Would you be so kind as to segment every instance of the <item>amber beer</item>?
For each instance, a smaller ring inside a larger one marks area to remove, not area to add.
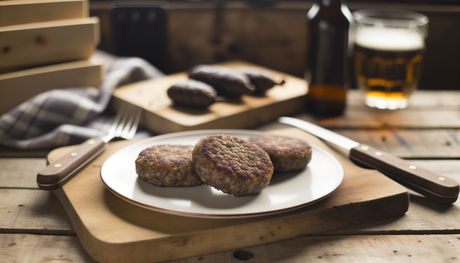
[[[408,45],[398,47],[394,49],[390,46],[385,46],[385,42],[378,45],[370,45],[364,41],[360,42],[357,41],[355,45],[355,70],[357,78],[357,84],[362,93],[367,104],[372,107],[394,109],[407,107],[407,100],[412,93],[417,87],[421,75],[421,71],[424,49],[423,42],[405,43]]]
[[[418,86],[421,75],[422,64],[425,47],[424,40],[424,31],[409,23],[407,27],[403,26],[384,26],[383,22],[377,26],[358,25],[355,41],[354,53],[356,82],[361,92],[364,102],[369,106],[384,109],[395,109],[406,108],[408,105],[408,98]],[[392,19],[398,19],[403,15],[393,15]]]

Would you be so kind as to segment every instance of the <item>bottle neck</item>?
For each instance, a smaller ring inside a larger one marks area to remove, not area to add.
[[[318,0],[317,3],[321,6],[327,7],[334,6],[341,6],[342,4],[346,4],[346,1],[344,0]]]

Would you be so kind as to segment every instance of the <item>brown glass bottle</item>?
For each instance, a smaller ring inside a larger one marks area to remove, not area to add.
[[[349,40],[349,32],[351,21],[351,14],[343,1],[339,0],[317,0],[307,15],[308,36],[307,63],[307,67],[305,77],[309,84],[309,88],[306,98],[306,107],[309,112],[314,115],[325,116],[337,116],[343,114],[346,104],[346,94],[348,86],[347,72]]]

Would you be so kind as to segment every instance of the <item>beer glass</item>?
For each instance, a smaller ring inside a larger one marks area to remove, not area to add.
[[[421,74],[422,63],[425,49],[425,40],[428,29],[428,18],[421,14],[409,11],[377,9],[366,9],[353,12],[356,29],[354,52],[355,75],[358,88],[366,105],[376,108],[385,109],[401,109],[408,107],[408,100],[413,91],[417,89]]]

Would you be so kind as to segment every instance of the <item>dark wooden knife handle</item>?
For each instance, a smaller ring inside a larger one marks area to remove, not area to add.
[[[364,144],[360,144],[359,146],[355,147],[350,150],[350,158],[355,161],[362,163],[378,170],[398,182],[415,191],[420,193],[433,200],[442,203],[450,204],[457,200],[459,192],[459,186],[458,182],[448,177],[436,173],[410,163],[410,162],[384,152]]]
[[[59,159],[50,164],[37,174],[37,183],[40,188],[46,190],[53,190],[58,188],[66,182],[83,166],[105,149],[106,143],[100,138],[91,138]]]

